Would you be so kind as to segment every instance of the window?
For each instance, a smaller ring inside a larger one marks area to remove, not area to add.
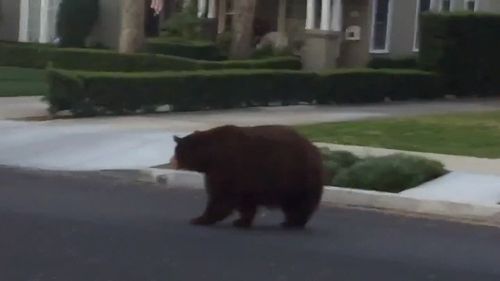
[[[374,0],[374,5],[372,17],[372,23],[371,46],[371,52],[379,53],[382,52],[389,52],[389,34],[391,21],[392,7],[392,0]]]
[[[440,11],[445,12],[450,12],[451,10],[451,0],[441,0],[441,4]]]
[[[419,30],[420,20],[420,16],[421,14],[430,10],[431,2],[431,0],[419,0],[417,1],[416,14],[415,22],[414,47],[414,51],[418,51],[419,49],[419,45],[420,35]]]
[[[465,10],[474,12],[474,10],[475,12],[477,7],[475,6],[477,5],[475,0],[466,0],[465,3]]]

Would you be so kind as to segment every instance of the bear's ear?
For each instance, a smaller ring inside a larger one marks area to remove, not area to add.
[[[179,143],[182,139],[179,137],[174,135],[173,138],[175,143]]]

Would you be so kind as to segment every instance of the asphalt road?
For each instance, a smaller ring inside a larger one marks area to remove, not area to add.
[[[391,215],[374,212],[323,207],[305,231],[285,231],[276,226],[281,220],[281,213],[266,212],[258,218],[256,227],[249,231],[233,229],[228,222],[212,228],[190,226],[187,221],[201,212],[204,206],[204,194],[198,191],[180,190],[166,190],[159,187],[90,173],[78,174],[23,171],[0,167],[0,281],[173,281],[181,280],[198,281],[282,280],[319,281],[326,280],[399,281],[426,280],[475,281],[500,280],[500,229]]]

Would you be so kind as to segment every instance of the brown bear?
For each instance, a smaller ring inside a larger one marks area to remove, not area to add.
[[[283,126],[263,126],[249,127],[223,126],[201,132],[197,131],[183,138],[173,137],[176,143],[175,154],[172,160],[177,169],[195,171],[205,174],[208,203],[204,213],[190,222],[196,225],[212,225],[227,218],[235,210],[239,212],[240,218],[233,223],[234,227],[251,228],[258,207],[281,208],[285,215],[285,220],[281,226],[288,228],[304,228],[319,204],[323,191],[323,172],[321,155],[318,149],[308,140],[289,127]]]

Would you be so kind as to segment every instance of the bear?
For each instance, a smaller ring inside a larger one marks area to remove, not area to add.
[[[323,181],[324,177],[322,159],[319,149],[291,127],[279,125],[265,125],[249,127],[240,127],[232,125],[226,125],[203,131],[197,131],[182,138],[174,135],[176,145],[171,164],[177,169],[197,172],[205,175],[205,187],[208,201],[204,213],[200,216],[191,220],[190,224],[210,226],[225,219],[235,211],[239,212],[239,218],[232,223],[239,228],[251,228],[258,208],[281,209],[285,215],[285,219],[281,226],[285,228],[304,228],[318,207],[323,193]]]

